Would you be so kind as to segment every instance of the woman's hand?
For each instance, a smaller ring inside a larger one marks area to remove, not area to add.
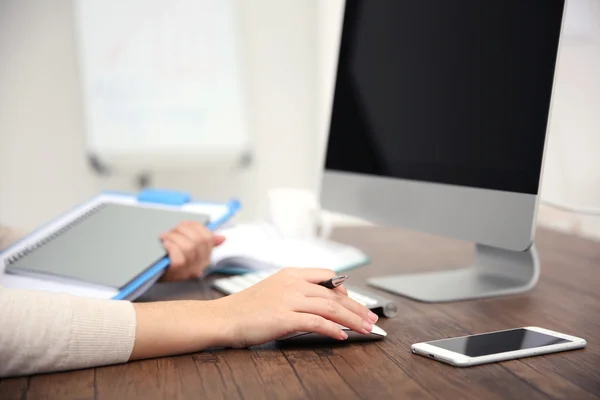
[[[225,241],[225,237],[219,235],[215,235],[202,224],[194,221],[186,221],[180,223],[173,229],[165,233],[160,237],[170,259],[171,263],[165,274],[161,279],[163,281],[179,281],[194,278],[199,278],[210,263],[212,250],[214,246],[218,246]]]
[[[200,351],[214,347],[244,347],[265,343],[299,331],[319,333],[342,341],[348,337],[338,325],[342,325],[360,333],[367,334],[372,330],[372,324],[377,321],[377,316],[368,309],[348,297],[345,289],[341,286],[335,289],[328,289],[317,284],[335,276],[333,271],[322,269],[289,268],[280,271],[260,282],[238,293],[215,300],[201,301],[174,301],[133,303],[136,314],[136,338],[131,360]]]
[[[356,332],[368,334],[379,317],[367,308],[348,297],[345,288],[341,286],[333,290],[322,287],[318,283],[334,277],[335,273],[331,270],[321,269],[287,268],[240,292],[214,301],[218,317],[224,320],[228,329],[225,340],[226,345],[233,347],[245,347],[265,343],[294,332],[314,332],[341,340],[347,339],[347,335],[338,325],[346,326]]]

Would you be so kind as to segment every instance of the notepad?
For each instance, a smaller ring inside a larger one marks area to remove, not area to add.
[[[181,221],[195,221],[205,225],[211,230],[218,228],[235,214],[241,205],[235,200],[225,204],[197,202],[177,192],[147,190],[137,195],[119,194],[102,194],[58,217],[38,229],[0,254],[0,286],[56,291],[99,298],[134,299],[150,287],[159,278],[170,263],[167,253],[160,240],[160,234],[175,228]]]
[[[5,272],[39,277],[46,276],[75,280],[120,289],[129,284],[146,269],[165,256],[165,250],[159,239],[160,234],[174,228],[184,219],[206,224],[209,216],[188,212],[141,207],[130,205],[104,203],[96,207],[50,236],[8,259]]]

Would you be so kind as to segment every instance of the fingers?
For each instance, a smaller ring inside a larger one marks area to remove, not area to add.
[[[195,222],[182,222],[175,230],[185,235],[196,243],[199,244],[205,245],[209,251],[214,247],[221,245],[226,239],[226,237],[222,235],[213,234],[210,230],[203,225]]]
[[[214,235],[213,238],[213,246],[216,247],[222,244],[226,239],[226,237],[221,235]]]
[[[348,292],[344,285],[337,286],[334,290],[346,296],[348,295]]]
[[[318,315],[303,313],[292,313],[289,318],[291,319],[290,331],[307,332],[313,332],[340,340],[345,340],[348,336],[341,328],[339,325]]]
[[[184,235],[193,241],[194,243],[206,245],[209,250],[213,247],[221,245],[226,239],[226,237],[222,235],[214,234],[208,229],[205,226],[195,222],[183,222],[174,229]]]
[[[176,266],[182,266],[185,262],[185,256],[183,252],[177,244],[169,239],[165,239],[163,242],[163,245],[167,251],[171,262],[171,265]]]
[[[190,253],[194,253],[196,257],[196,260],[200,260],[209,256],[213,245],[212,233],[203,226],[198,223],[190,222],[182,222],[176,227],[175,231],[186,237],[190,241],[192,245],[191,249],[189,249]]]
[[[203,270],[210,262],[211,251],[215,243],[221,244],[225,238],[221,236],[215,236],[205,227],[199,223],[186,221],[181,223],[176,227],[170,231],[162,235],[163,244],[168,253],[171,263],[165,278],[167,280],[182,280],[201,276]]]
[[[177,225],[174,231],[178,232],[185,236],[189,239],[195,243],[199,243],[203,241],[209,235],[206,235],[203,228],[199,223],[184,221]]]
[[[181,265],[192,263],[198,258],[198,251],[197,246],[194,241],[189,238],[176,230],[174,230],[164,235],[163,240],[176,246],[178,250],[183,256],[183,261]]]
[[[286,269],[286,273],[293,274],[306,281],[312,283],[319,283],[327,280],[332,278],[336,276],[335,272],[329,269],[309,268],[290,268]]]
[[[312,284],[317,284],[321,282],[326,281],[337,276],[334,271],[329,269],[307,268],[287,268],[283,270],[283,273],[287,273],[295,276],[303,280]],[[345,295],[348,295],[347,289],[342,285],[341,285],[333,289],[334,290]]]
[[[188,278],[187,273],[184,268],[182,268],[185,263],[185,257],[183,253],[179,247],[172,242],[168,240],[164,240],[163,245],[168,254],[170,261],[170,265],[165,274],[160,280],[167,281],[183,280]]]
[[[295,300],[296,302],[294,311],[306,313],[314,314],[349,328],[356,332],[367,334],[371,332],[372,328],[372,323],[366,320],[359,315],[353,312],[333,299],[328,299],[316,297],[303,297]]]
[[[281,272],[286,275],[303,280],[300,291],[307,297],[318,297],[335,301],[361,318],[368,323],[373,324],[378,320],[378,316],[366,307],[351,299],[347,295],[347,290],[341,286],[332,290],[316,284],[325,280],[330,279],[336,275],[334,271],[326,269],[306,268],[288,268]]]
[[[324,287],[312,284],[303,285],[303,293],[308,297],[316,297],[334,301],[347,309],[351,312],[357,315],[362,319],[372,324],[376,323],[378,319],[378,316],[366,307],[345,295],[337,292],[337,291],[325,288]]]

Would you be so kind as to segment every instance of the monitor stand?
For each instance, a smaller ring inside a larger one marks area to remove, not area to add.
[[[533,244],[528,250],[520,252],[501,249],[477,244],[474,265],[460,269],[412,274],[402,274],[368,278],[367,283],[375,287],[416,300],[427,302],[446,302],[491,297],[521,293],[529,290],[535,286],[539,278],[540,270],[540,265],[536,249]]]

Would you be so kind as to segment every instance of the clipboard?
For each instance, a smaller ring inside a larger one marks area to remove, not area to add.
[[[170,264],[169,258],[159,242],[158,232],[150,231],[160,226],[163,230],[173,228],[179,220],[203,218],[208,229],[214,231],[234,217],[241,207],[240,202],[234,199],[221,203],[194,200],[188,193],[166,190],[148,189],[136,194],[121,192],[103,192],[66,212],[37,229],[0,253],[0,286],[55,291],[90,297],[120,300],[135,300],[158,280]],[[141,240],[134,236],[122,241],[124,232],[137,233]],[[95,268],[77,265],[86,259]],[[134,260],[120,267],[112,264],[129,260]]]

